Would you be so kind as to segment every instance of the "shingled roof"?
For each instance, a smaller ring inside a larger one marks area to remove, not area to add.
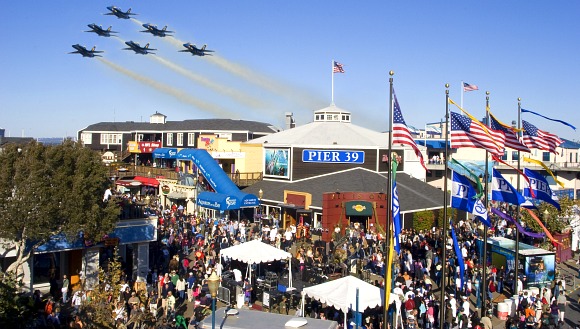
[[[168,121],[164,124],[144,122],[134,122],[130,121],[124,122],[102,122],[90,125],[82,131],[107,131],[130,132],[137,131],[141,132],[146,131],[166,131],[170,132],[181,131],[246,131],[256,133],[272,134],[279,131],[280,129],[268,123],[253,121],[226,119],[192,119],[194,120],[172,121]]]
[[[354,168],[292,182],[268,180],[261,181],[245,189],[243,191],[257,195],[259,190],[263,190],[263,199],[282,203],[284,198],[284,190],[305,192],[312,194],[312,206],[322,208],[322,193],[341,191],[364,192],[387,192],[387,176],[364,168]],[[396,176],[400,205],[402,213],[414,212],[429,209],[436,209],[443,208],[444,192],[405,173],[398,172]]]

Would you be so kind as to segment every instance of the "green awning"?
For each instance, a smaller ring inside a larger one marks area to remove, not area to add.
[[[372,217],[373,213],[373,205],[371,202],[365,201],[347,201],[349,202],[345,202],[346,216],[361,216]]]

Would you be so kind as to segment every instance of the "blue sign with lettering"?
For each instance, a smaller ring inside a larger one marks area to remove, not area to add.
[[[364,164],[364,151],[331,150],[309,150],[307,149],[302,151],[302,161],[305,162],[328,163],[349,163]]]

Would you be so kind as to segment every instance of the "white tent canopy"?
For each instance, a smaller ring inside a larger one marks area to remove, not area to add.
[[[342,278],[303,289],[303,295],[307,295],[317,300],[342,311],[347,314],[349,309],[355,309],[356,303],[356,290],[359,289],[359,311],[361,312],[369,308],[373,308],[382,305],[382,293],[381,289],[357,278],[353,276],[347,276]]]
[[[223,249],[220,252],[221,257],[228,257],[235,260],[247,263],[247,265],[271,262],[278,260],[289,260],[289,286],[292,287],[292,280],[291,261],[292,257],[291,253],[285,251],[264,243],[259,240],[253,240],[244,243]]]

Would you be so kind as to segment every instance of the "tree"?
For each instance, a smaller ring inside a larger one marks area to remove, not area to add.
[[[563,229],[569,226],[569,220],[574,214],[574,205],[579,205],[578,201],[575,201],[568,198],[563,198],[558,201],[561,208],[560,212],[554,207],[548,203],[542,202],[538,205],[537,210],[533,210],[538,218],[540,218],[548,231],[553,232],[562,233]],[[541,232],[543,231],[539,224],[529,215],[527,211],[521,211],[521,217],[522,221],[535,232]]]
[[[18,290],[19,286],[13,276],[8,273],[4,273],[0,272],[0,327],[5,328],[23,328],[34,322],[34,303],[32,298],[20,294]]]
[[[69,241],[77,241],[82,236],[86,240],[99,241],[101,237],[113,231],[118,219],[119,209],[113,202],[103,203],[102,198],[104,192],[110,183],[107,176],[107,170],[96,153],[71,140],[66,140],[62,145],[46,146],[35,141],[21,148],[16,145],[7,145],[0,154],[0,229],[0,239],[9,242],[6,249],[16,251],[16,261],[10,265],[7,272],[13,272],[17,280],[21,280],[23,264],[31,257],[34,249],[46,242],[53,236],[64,234]]]

